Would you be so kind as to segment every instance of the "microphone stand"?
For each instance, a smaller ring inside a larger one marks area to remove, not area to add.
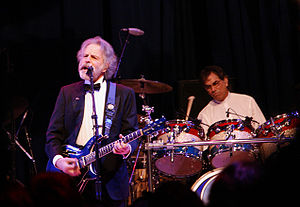
[[[128,31],[127,34],[125,42],[123,45],[121,53],[119,58],[118,61],[116,68],[116,71],[114,75],[114,79],[117,77],[119,69],[120,63],[121,65],[122,58],[124,54],[126,46],[127,46],[130,34]]]
[[[95,155],[96,159],[95,164],[96,182],[95,183],[96,199],[100,201],[102,200],[102,196],[101,192],[102,192],[100,172],[100,167],[99,148],[99,142],[100,144],[102,140],[100,136],[99,131],[98,119],[96,111],[95,97],[94,94],[94,86],[93,68],[91,67],[89,67],[87,73],[87,74],[90,78],[90,83],[92,99],[92,105],[93,109],[91,119],[92,117],[93,123],[94,135],[96,139],[95,146],[94,145]]]
[[[241,117],[246,119],[243,121],[251,123],[252,122],[259,124],[261,124],[257,121],[252,119],[254,118],[252,117],[244,116],[237,113],[232,109],[230,108],[228,108],[227,112],[226,110],[227,118],[229,117],[229,114],[235,115],[239,117],[241,120]],[[234,111],[232,112],[228,111],[230,110]]]

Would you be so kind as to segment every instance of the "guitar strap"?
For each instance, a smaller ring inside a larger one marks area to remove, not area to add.
[[[115,104],[116,88],[116,83],[110,82],[109,83],[108,95],[105,108],[105,114],[104,121],[105,125],[104,132],[104,137],[105,135],[109,136],[110,129],[112,125],[112,121],[116,110]]]

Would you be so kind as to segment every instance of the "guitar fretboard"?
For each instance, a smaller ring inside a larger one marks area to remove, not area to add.
[[[128,143],[142,136],[143,134],[143,133],[142,129],[140,129],[127,135],[122,138],[107,145],[99,149],[99,158],[100,158],[112,152],[115,144],[116,144],[123,141],[124,143]],[[93,152],[87,155],[82,157],[79,159],[80,167],[82,168],[90,164],[96,160],[96,154],[93,150]]]

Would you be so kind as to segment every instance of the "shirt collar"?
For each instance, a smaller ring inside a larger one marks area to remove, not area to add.
[[[104,82],[105,84],[105,81],[104,76],[103,76],[99,78],[94,84],[100,83],[101,86]],[[84,84],[89,84],[90,86],[90,80],[84,80]]]
[[[217,104],[219,104],[227,102],[230,98],[231,94],[228,90],[228,94],[226,98],[222,101],[218,101],[214,99],[212,100]]]

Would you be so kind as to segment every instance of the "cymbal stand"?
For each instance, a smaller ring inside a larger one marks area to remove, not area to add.
[[[235,135],[233,134],[232,133],[234,129],[234,126],[233,125],[229,125],[228,127],[227,125],[226,132],[225,140],[230,140],[235,139]],[[232,149],[233,150],[232,146],[230,146],[230,153],[229,157],[231,158],[233,155]]]
[[[151,113],[154,112],[154,107],[151,107],[146,103],[145,98],[145,93],[142,93],[138,95],[143,99],[144,105],[142,105],[142,111],[143,111],[148,115],[144,118],[141,119],[146,122],[144,123],[149,124],[153,122],[151,117]],[[147,151],[147,163],[148,181],[148,188],[150,192],[153,192],[152,173],[152,161],[151,157],[152,155],[152,151],[153,150],[149,149]],[[151,136],[148,135],[147,138],[147,142],[148,144],[151,143]]]
[[[33,164],[34,175],[37,175],[37,172],[36,161],[34,157],[32,148],[31,143],[32,140],[30,136],[29,135],[27,127],[25,126],[24,128],[25,134],[27,141],[29,149],[29,152],[31,156],[32,166]]]

